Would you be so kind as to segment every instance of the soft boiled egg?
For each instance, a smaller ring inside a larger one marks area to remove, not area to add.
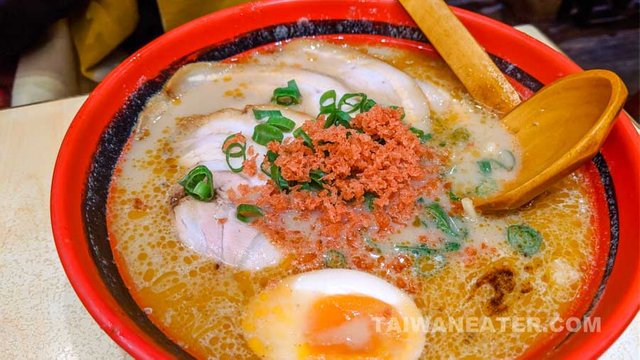
[[[242,327],[246,341],[253,351],[262,358],[283,360],[291,359],[417,359],[425,347],[425,329],[414,325],[422,315],[412,299],[404,292],[376,276],[360,271],[341,269],[325,269],[300,274],[286,278],[274,286],[264,290],[250,301],[242,319]]]

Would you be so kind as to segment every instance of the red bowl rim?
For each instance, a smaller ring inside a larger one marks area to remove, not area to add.
[[[173,30],[155,40],[131,56],[107,76],[90,95],[70,125],[59,152],[54,171],[51,194],[51,215],[53,232],[58,253],[66,273],[80,300],[98,323],[115,341],[136,358],[167,358],[171,356],[137,328],[117,306],[96,274],[83,229],[81,211],[78,207],[81,202],[77,184],[84,186],[82,176],[88,171],[93,152],[104,129],[115,112],[104,114],[104,109],[117,109],[122,103],[108,105],[114,98],[107,96],[117,90],[126,97],[140,85],[142,80],[131,81],[129,72],[142,73],[141,78],[151,78],[159,71],[151,66],[147,69],[139,69],[151,60],[144,60],[157,54],[162,49],[177,49],[174,60],[186,53],[179,50],[199,45],[180,45],[180,41],[196,35],[205,35],[204,29],[210,29],[213,24],[229,23],[228,29],[220,29],[219,39],[229,38],[249,30],[284,22],[296,15],[286,11],[303,8],[314,12],[309,18],[347,18],[339,15],[357,9],[356,16],[361,19],[379,20],[401,25],[414,25],[397,1],[353,0],[268,0],[263,2],[243,4],[202,17]],[[538,41],[504,24],[471,12],[454,8],[454,12],[478,39],[494,36],[512,40],[538,56],[522,56],[504,57],[525,70],[537,67],[536,61],[543,57],[548,68],[557,69],[557,73],[538,77],[544,84],[566,74],[580,71],[579,67],[566,57]],[[636,261],[626,294],[621,296],[599,336],[591,338],[580,347],[573,346],[562,354],[568,358],[598,357],[621,334],[637,312],[640,305],[640,264]],[[612,132],[617,140],[623,142],[629,161],[626,165],[632,179],[640,179],[640,139],[628,116],[621,115]],[[640,211],[640,201],[637,196],[640,191],[637,187],[626,207],[634,210],[636,215]],[[637,216],[629,213],[621,223],[639,223]],[[96,126],[90,125],[94,116],[104,119]],[[635,238],[626,241],[638,241],[638,229],[630,234]],[[171,55],[163,55],[164,64],[171,63]],[[610,151],[611,161],[617,155]],[[276,21],[268,20],[274,17],[281,20]],[[82,238],[82,244],[78,244],[78,238]],[[245,21],[231,21],[240,18]]]

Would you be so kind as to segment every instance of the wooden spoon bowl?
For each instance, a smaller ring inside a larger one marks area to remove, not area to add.
[[[503,123],[516,137],[521,147],[522,154],[520,171],[515,179],[505,184],[499,193],[489,197],[474,199],[475,206],[483,211],[491,211],[515,209],[530,201],[559,179],[572,172],[595,155],[603,144],[627,96],[627,90],[623,82],[615,73],[605,70],[590,70],[567,76],[546,86],[532,97],[518,106],[502,119]]]

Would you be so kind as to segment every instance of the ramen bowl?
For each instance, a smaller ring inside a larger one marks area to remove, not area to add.
[[[275,42],[302,37],[322,37],[384,42],[421,48],[431,51],[427,40],[398,2],[359,0],[331,1],[307,0],[292,1],[272,0],[233,7],[195,20],[160,37],[134,54],[120,65],[93,91],[76,116],[66,134],[57,159],[52,183],[51,210],[53,232],[58,252],[66,273],[81,301],[103,330],[135,358],[192,358],[190,354],[150,321],[131,295],[115,263],[109,240],[106,211],[110,179],[145,104],[182,65],[198,61],[220,61]],[[599,326],[591,331],[560,331],[549,340],[528,350],[524,357],[595,358],[614,342],[638,312],[640,287],[639,247],[640,177],[640,141],[629,117],[621,113],[601,151],[583,170],[594,182],[595,214],[592,222],[597,231],[599,255],[594,261],[599,273],[577,305],[580,319],[599,319]],[[468,11],[452,9],[524,98],[528,97],[550,82],[581,69],[569,59],[534,39],[508,26]]]

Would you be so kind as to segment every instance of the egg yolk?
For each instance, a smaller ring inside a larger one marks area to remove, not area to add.
[[[390,305],[375,298],[359,295],[334,295],[321,298],[314,302],[309,311],[304,336],[305,342],[304,351],[308,356],[322,358],[338,359],[360,357],[391,358],[396,349],[402,348],[406,340],[406,334],[402,333],[403,322],[397,311]],[[391,321],[398,322],[390,326]]]

